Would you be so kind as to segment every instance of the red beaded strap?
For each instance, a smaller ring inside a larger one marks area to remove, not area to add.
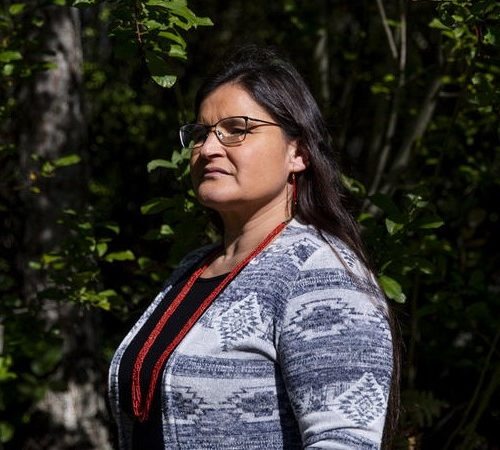
[[[154,365],[145,400],[143,399],[140,382],[140,374],[146,356],[163,329],[178,307],[187,295],[196,281],[219,253],[220,249],[209,255],[204,264],[195,271],[191,276],[157,323],[141,349],[134,364],[132,375],[132,402],[134,415],[142,422],[148,419],[157,380],[164,364],[173,351],[204,312],[218,295],[256,255],[260,253],[282,230],[286,226],[286,222],[279,225],[242,261],[231,271],[203,301],[193,314],[186,322],[179,332],[166,348]]]

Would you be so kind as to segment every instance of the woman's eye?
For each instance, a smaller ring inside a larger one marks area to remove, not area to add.
[[[245,128],[235,126],[228,129],[228,134],[235,135],[240,135],[245,133]]]

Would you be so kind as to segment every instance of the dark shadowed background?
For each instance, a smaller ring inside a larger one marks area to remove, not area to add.
[[[322,109],[335,140],[346,186],[352,194],[352,210],[360,222],[383,289],[397,310],[404,342],[402,365],[402,406],[399,432],[394,449],[499,449],[500,406],[500,320],[499,209],[500,187],[500,4],[494,0],[407,1],[403,0],[281,0],[277,1],[155,0],[0,0],[0,449],[113,449],[115,435],[105,400],[107,366],[115,347],[178,261],[189,250],[217,237],[190,191],[186,155],[176,138],[179,125],[193,120],[193,95],[205,74],[221,62],[232,46],[249,43],[277,46],[303,73]]]

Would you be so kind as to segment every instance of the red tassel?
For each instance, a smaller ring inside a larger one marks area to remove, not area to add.
[[[294,215],[295,214],[298,201],[297,181],[296,177],[294,172],[292,172],[292,215]]]

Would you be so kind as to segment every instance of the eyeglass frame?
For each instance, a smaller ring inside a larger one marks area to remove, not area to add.
[[[186,124],[180,127],[179,132],[179,136],[181,144],[184,148],[192,150],[197,149],[203,146],[208,138],[210,132],[213,132],[220,143],[225,146],[233,146],[237,145],[241,143],[245,140],[246,136],[251,129],[256,128],[260,126],[271,125],[281,127],[280,124],[260,119],[253,118],[246,116],[230,116],[228,117],[222,118],[212,125],[199,123],[192,123]],[[242,136],[241,140],[229,143],[222,140],[222,134],[217,133],[217,125],[228,119],[245,119],[245,130]],[[191,147],[185,146],[182,137],[182,131],[185,127],[194,126],[201,126],[206,129],[206,134],[204,138],[202,143],[196,146]],[[263,125],[257,125],[253,127],[249,128],[248,123],[249,121],[260,122]]]

